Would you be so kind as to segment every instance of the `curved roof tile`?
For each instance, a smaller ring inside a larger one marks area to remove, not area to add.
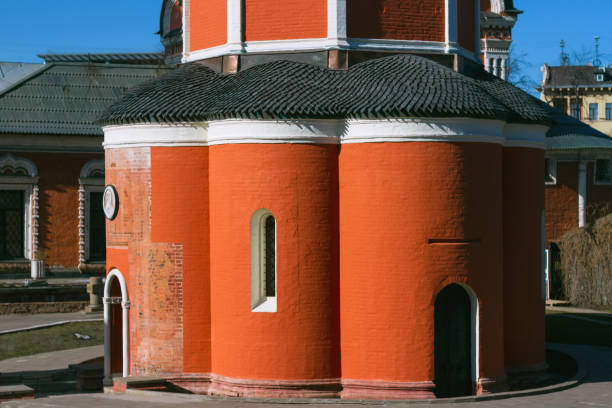
[[[262,118],[285,119],[312,118],[378,118],[401,117],[468,117],[504,120],[521,123],[546,123],[551,118],[539,101],[510,84],[478,68],[468,75],[463,75],[425,58],[405,54],[367,61],[345,70],[332,70],[313,65],[287,61],[276,61],[254,66],[234,74],[219,74],[197,63],[188,64],[155,80],[139,85],[106,111],[100,121],[104,125],[149,122],[188,122],[235,118]]]

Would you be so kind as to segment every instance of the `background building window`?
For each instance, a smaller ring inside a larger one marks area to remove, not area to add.
[[[608,159],[599,159],[595,161],[595,184],[612,184],[612,160]]]
[[[251,310],[255,312],[276,312],[277,286],[277,279],[276,257],[277,253],[276,244],[276,221],[274,217],[268,210],[260,209],[255,212],[251,220],[251,301]]]
[[[552,159],[545,159],[545,184],[549,185],[553,185],[556,184],[556,161]]]
[[[605,110],[606,108],[605,114],[606,120],[612,120],[612,103],[606,103],[606,105]]]
[[[83,167],[79,178],[79,264],[81,268],[85,263],[97,262],[101,263],[105,261],[106,252],[105,229],[105,218],[102,206],[102,198],[104,187],[104,159],[88,161]]]
[[[599,119],[598,108],[598,104],[596,103],[593,103],[589,104],[589,120],[594,121]]]
[[[24,235],[25,225],[24,214],[25,210],[24,193],[22,190],[5,191],[0,191],[0,260],[4,260],[21,259],[25,258],[24,251]]]
[[[574,117],[575,119],[582,120],[581,110],[581,106],[579,102],[573,101],[570,105],[570,116]]]

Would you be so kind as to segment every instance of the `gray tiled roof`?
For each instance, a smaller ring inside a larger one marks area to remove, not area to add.
[[[604,74],[604,81],[599,83],[596,79],[596,73],[599,73],[599,67],[589,66],[549,66],[549,77],[544,84],[545,88],[554,88],[563,87],[567,88],[588,86],[589,87],[612,87],[612,69],[606,68],[607,73]]]
[[[478,68],[467,77],[428,59],[412,55],[397,55],[368,61],[354,66],[347,70],[331,70],[317,66],[289,61],[277,61],[254,66],[235,74],[218,74],[197,63],[189,64],[156,80],[137,86],[101,116],[101,124],[111,124],[150,122],[184,122],[231,118],[352,118],[419,117],[469,117],[505,120],[522,123],[546,122],[550,117],[539,101],[508,83]]]
[[[0,92],[16,83],[20,81],[25,77],[42,68],[44,64],[8,62],[0,62]]]
[[[550,107],[550,111],[553,117],[555,123],[550,129],[547,134],[546,141],[548,151],[575,150],[612,149],[612,138],[588,125],[578,120],[563,113],[556,108]]]
[[[0,133],[27,134],[88,135],[102,136],[103,132],[95,121],[107,107],[126,93],[128,89],[139,83],[157,77],[170,69],[158,66],[102,64],[65,64],[59,63],[46,65],[31,75],[14,84],[0,93]]]
[[[39,54],[38,57],[44,59],[46,63],[66,62],[83,63],[111,63],[116,64],[120,63],[127,64],[144,64],[153,65],[162,64],[165,56],[161,53],[93,53],[91,54]]]

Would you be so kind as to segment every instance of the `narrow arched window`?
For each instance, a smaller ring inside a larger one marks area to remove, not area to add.
[[[264,209],[260,209],[255,212],[252,217],[250,226],[251,244],[251,310],[255,312],[276,312],[276,303],[277,291],[276,274],[277,270],[276,265],[276,220],[270,211]]]

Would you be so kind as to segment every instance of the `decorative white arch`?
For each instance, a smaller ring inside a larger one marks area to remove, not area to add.
[[[38,247],[39,203],[38,171],[36,166],[32,161],[25,158],[16,157],[9,153],[0,156],[0,190],[20,190],[24,192],[24,257],[27,259],[33,259],[36,253]]]
[[[127,286],[124,277],[118,269],[112,269],[107,276],[104,288],[104,295],[103,299],[104,307],[104,379],[110,381],[111,379],[111,348],[110,339],[111,309],[110,304],[121,302],[122,308],[122,347],[123,365],[122,376],[127,377],[129,373],[129,348],[128,315],[130,304],[127,291]],[[110,295],[111,284],[113,279],[118,279],[121,290],[121,298],[112,298]]]
[[[90,160],[82,167],[78,181],[79,181],[79,205],[78,209],[79,213],[78,233],[79,239],[79,267],[82,267],[85,263],[89,261],[90,255],[90,238],[88,233],[90,220],[90,193],[95,192],[102,192],[104,189],[105,164],[104,159]]]

